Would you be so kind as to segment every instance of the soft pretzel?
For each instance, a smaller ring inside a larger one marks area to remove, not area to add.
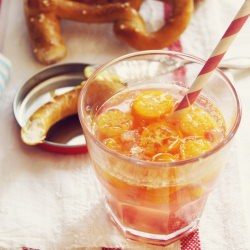
[[[127,13],[124,17],[119,19],[114,25],[114,31],[117,36],[122,40],[126,42],[131,46],[138,50],[156,49],[160,49],[166,47],[176,41],[185,29],[192,15],[193,11],[193,1],[187,0],[166,0],[162,2],[168,3],[173,2],[173,13],[171,19],[161,28],[157,31],[151,33],[147,31],[145,24],[138,12],[132,10]]]
[[[56,96],[53,100],[40,107],[29,119],[27,123],[22,127],[21,131],[21,135],[22,141],[29,145],[35,145],[43,142],[51,126],[60,120],[66,117],[77,113],[77,107],[78,97],[80,93],[82,85],[79,85],[70,91],[64,94]]]
[[[82,88],[85,82],[82,82],[81,84],[75,87],[71,90],[63,94],[55,96],[51,101],[46,103],[36,110],[31,116],[21,130],[21,138],[23,142],[29,145],[34,145],[42,143],[45,139],[49,130],[54,124],[63,119],[71,115],[77,114],[77,107],[79,95]],[[108,77],[102,76],[99,79],[98,77],[93,81],[91,86],[89,90],[92,93],[91,98],[86,99],[86,100],[90,106],[95,107],[99,106],[107,99],[112,95],[124,87],[124,83],[115,75],[109,75]],[[96,91],[97,89],[100,90],[101,87],[101,91]]]
[[[140,10],[139,9],[141,5],[144,0],[72,0],[75,1],[82,3],[95,5],[99,5],[114,3],[125,3],[129,2],[131,7],[135,8],[136,10]]]
[[[193,12],[193,0],[160,0],[165,3],[173,5],[173,13],[171,19],[161,28],[155,32],[148,32],[144,21],[138,11],[143,1],[144,0],[93,0],[95,1],[87,0],[25,0],[25,10],[29,31],[33,45],[35,54],[38,60],[44,64],[51,64],[56,62],[63,58],[66,54],[66,48],[63,41],[60,29],[60,19],[65,19],[89,23],[114,23],[114,31],[117,36],[134,48],[139,50],[150,49],[160,49],[166,47],[177,40],[188,24]]]
[[[41,3],[47,1],[31,0],[25,0],[25,10],[27,22],[32,43],[33,47],[33,51],[35,55],[39,62],[46,65],[55,63],[60,60],[66,56],[67,51],[62,38],[61,33],[59,21],[59,17],[52,12],[54,11],[43,11]]]

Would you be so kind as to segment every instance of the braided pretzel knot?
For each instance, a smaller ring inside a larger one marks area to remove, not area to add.
[[[65,19],[89,23],[114,23],[114,32],[116,36],[127,43],[132,47],[138,50],[155,49],[160,49],[166,47],[178,39],[181,34],[185,29],[193,13],[193,0],[159,0],[165,3],[173,5],[173,13],[171,19],[161,28],[157,31],[153,32],[148,32],[144,21],[138,11],[143,1],[144,0],[53,0],[25,0],[25,11],[29,32],[34,49],[34,53],[39,61],[44,64],[52,64],[62,59],[66,54],[66,50],[61,33],[60,26],[60,19]]]

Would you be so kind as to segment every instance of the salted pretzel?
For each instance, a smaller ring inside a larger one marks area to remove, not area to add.
[[[79,95],[83,86],[86,82],[84,81],[79,85],[78,85],[71,90],[65,93],[56,96],[36,110],[31,116],[21,130],[21,138],[24,143],[28,145],[36,145],[42,143],[45,139],[50,128],[56,123],[64,118],[77,113],[77,107]],[[90,90],[93,94],[87,102],[92,106],[97,106],[107,98],[114,93],[115,93],[122,88],[124,88],[124,85],[120,79],[115,76],[110,75],[105,77],[101,76],[99,80],[98,77],[92,84]],[[99,84],[103,85],[102,86],[102,91],[95,91]]]
[[[173,6],[173,13],[171,19],[161,28],[157,31],[151,33],[147,31],[145,24],[141,17],[137,11],[130,11],[127,16],[127,18],[117,20],[114,24],[114,31],[117,36],[122,40],[126,42],[131,46],[138,50],[156,49],[160,49],[166,47],[171,44],[178,39],[187,26],[192,15],[193,11],[193,1],[187,0],[165,0],[166,3],[172,2]]]
[[[32,41],[34,53],[39,61],[44,64],[52,64],[60,60],[66,56],[67,51],[62,38],[60,27],[60,19],[64,19],[89,23],[114,23],[114,32],[118,38],[124,41],[137,50],[156,49],[160,49],[166,47],[178,39],[188,24],[193,12],[193,0],[159,0],[167,4],[172,4],[173,8],[173,12],[170,20],[166,22],[164,26],[157,31],[153,32],[148,32],[144,21],[139,12],[143,0],[54,0],[25,0],[25,12],[30,36]]]
[[[78,97],[80,93],[82,85],[80,85],[69,91],[64,94],[56,96],[53,100],[40,107],[37,111],[34,112],[25,125],[21,128],[21,137],[22,141],[29,145],[35,145],[43,142],[46,137],[47,133],[52,125],[53,125],[60,120],[66,117],[77,113],[77,105]]]

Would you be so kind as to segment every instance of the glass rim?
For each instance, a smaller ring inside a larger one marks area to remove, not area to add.
[[[150,55],[175,56],[182,56],[197,63],[205,64],[205,60],[190,54],[186,53],[173,51],[163,50],[147,50],[143,51],[139,51],[126,54],[116,58],[110,60],[103,64],[95,70],[87,80],[82,89],[79,96],[78,103],[78,116],[83,130],[84,127],[84,133],[91,137],[95,143],[99,147],[104,151],[112,155],[137,165],[146,166],[150,164],[150,167],[154,166],[157,167],[180,167],[192,163],[197,162],[210,156],[216,153],[227,145],[232,139],[236,133],[240,124],[242,113],[241,104],[236,90],[232,82],[224,72],[218,68],[214,70],[225,80],[228,85],[232,91],[235,98],[237,110],[235,120],[233,126],[223,140],[210,150],[198,156],[194,157],[184,160],[180,160],[172,162],[157,162],[146,160],[142,160],[121,154],[112,150],[107,147],[94,136],[86,122],[84,118],[83,105],[84,97],[88,86],[98,73],[111,66],[117,63],[126,59],[131,59],[134,57]]]

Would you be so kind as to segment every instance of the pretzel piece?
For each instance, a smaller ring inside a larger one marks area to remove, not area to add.
[[[165,4],[173,3],[173,13],[171,18],[163,27],[156,31],[151,33],[147,31],[145,24],[138,12],[132,10],[126,15],[122,17],[114,24],[114,31],[117,36],[122,40],[128,43],[129,45],[138,50],[161,49],[168,46],[177,40],[186,28],[192,16],[193,10],[193,1],[187,0],[164,0]]]
[[[71,90],[59,95],[55,96],[52,101],[46,103],[36,110],[31,116],[21,130],[21,138],[24,143],[28,145],[36,145],[42,143],[45,139],[49,130],[54,124],[63,119],[71,115],[77,114],[77,108],[79,95],[82,88],[85,82],[83,81],[81,84],[75,87]],[[102,103],[112,95],[123,88],[124,88],[124,83],[115,75],[109,74],[107,75],[100,75],[100,78],[97,77],[91,86],[89,90],[91,94],[91,97],[87,98],[88,105],[92,106],[93,109],[97,109],[97,107],[102,105]]]
[[[129,1],[130,6],[136,9],[136,10],[140,10],[139,9],[144,0],[74,0],[74,1],[87,4],[97,5],[101,5],[115,3],[123,3],[121,4],[128,3]]]
[[[77,107],[78,97],[80,93],[82,85],[79,85],[72,90],[64,94],[56,96],[53,101],[49,102],[42,106],[36,111],[34,113],[29,119],[27,123],[22,127],[21,132],[21,137],[23,142],[29,145],[35,145],[43,142],[48,132],[52,125],[53,125],[60,120],[69,116],[77,113]]]
[[[95,23],[114,23],[114,33],[121,39],[137,50],[156,49],[160,49],[166,47],[177,40],[188,24],[193,12],[193,0],[160,0],[166,4],[173,4],[173,14],[171,20],[156,32],[148,32],[144,21],[138,11],[143,1],[143,0],[93,0],[95,1],[86,0],[25,0],[25,9],[30,35],[33,42],[34,52],[39,61],[44,64],[51,64],[58,61],[66,55],[66,48],[63,42],[60,29],[59,19],[67,19],[80,22]]]
[[[41,7],[40,2],[42,1],[34,0],[25,0],[25,12],[28,26],[33,48],[33,51],[39,62],[46,65],[55,63],[57,62],[66,56],[67,50],[64,44],[63,39],[61,35],[60,25],[58,17],[51,11],[41,11]]]

